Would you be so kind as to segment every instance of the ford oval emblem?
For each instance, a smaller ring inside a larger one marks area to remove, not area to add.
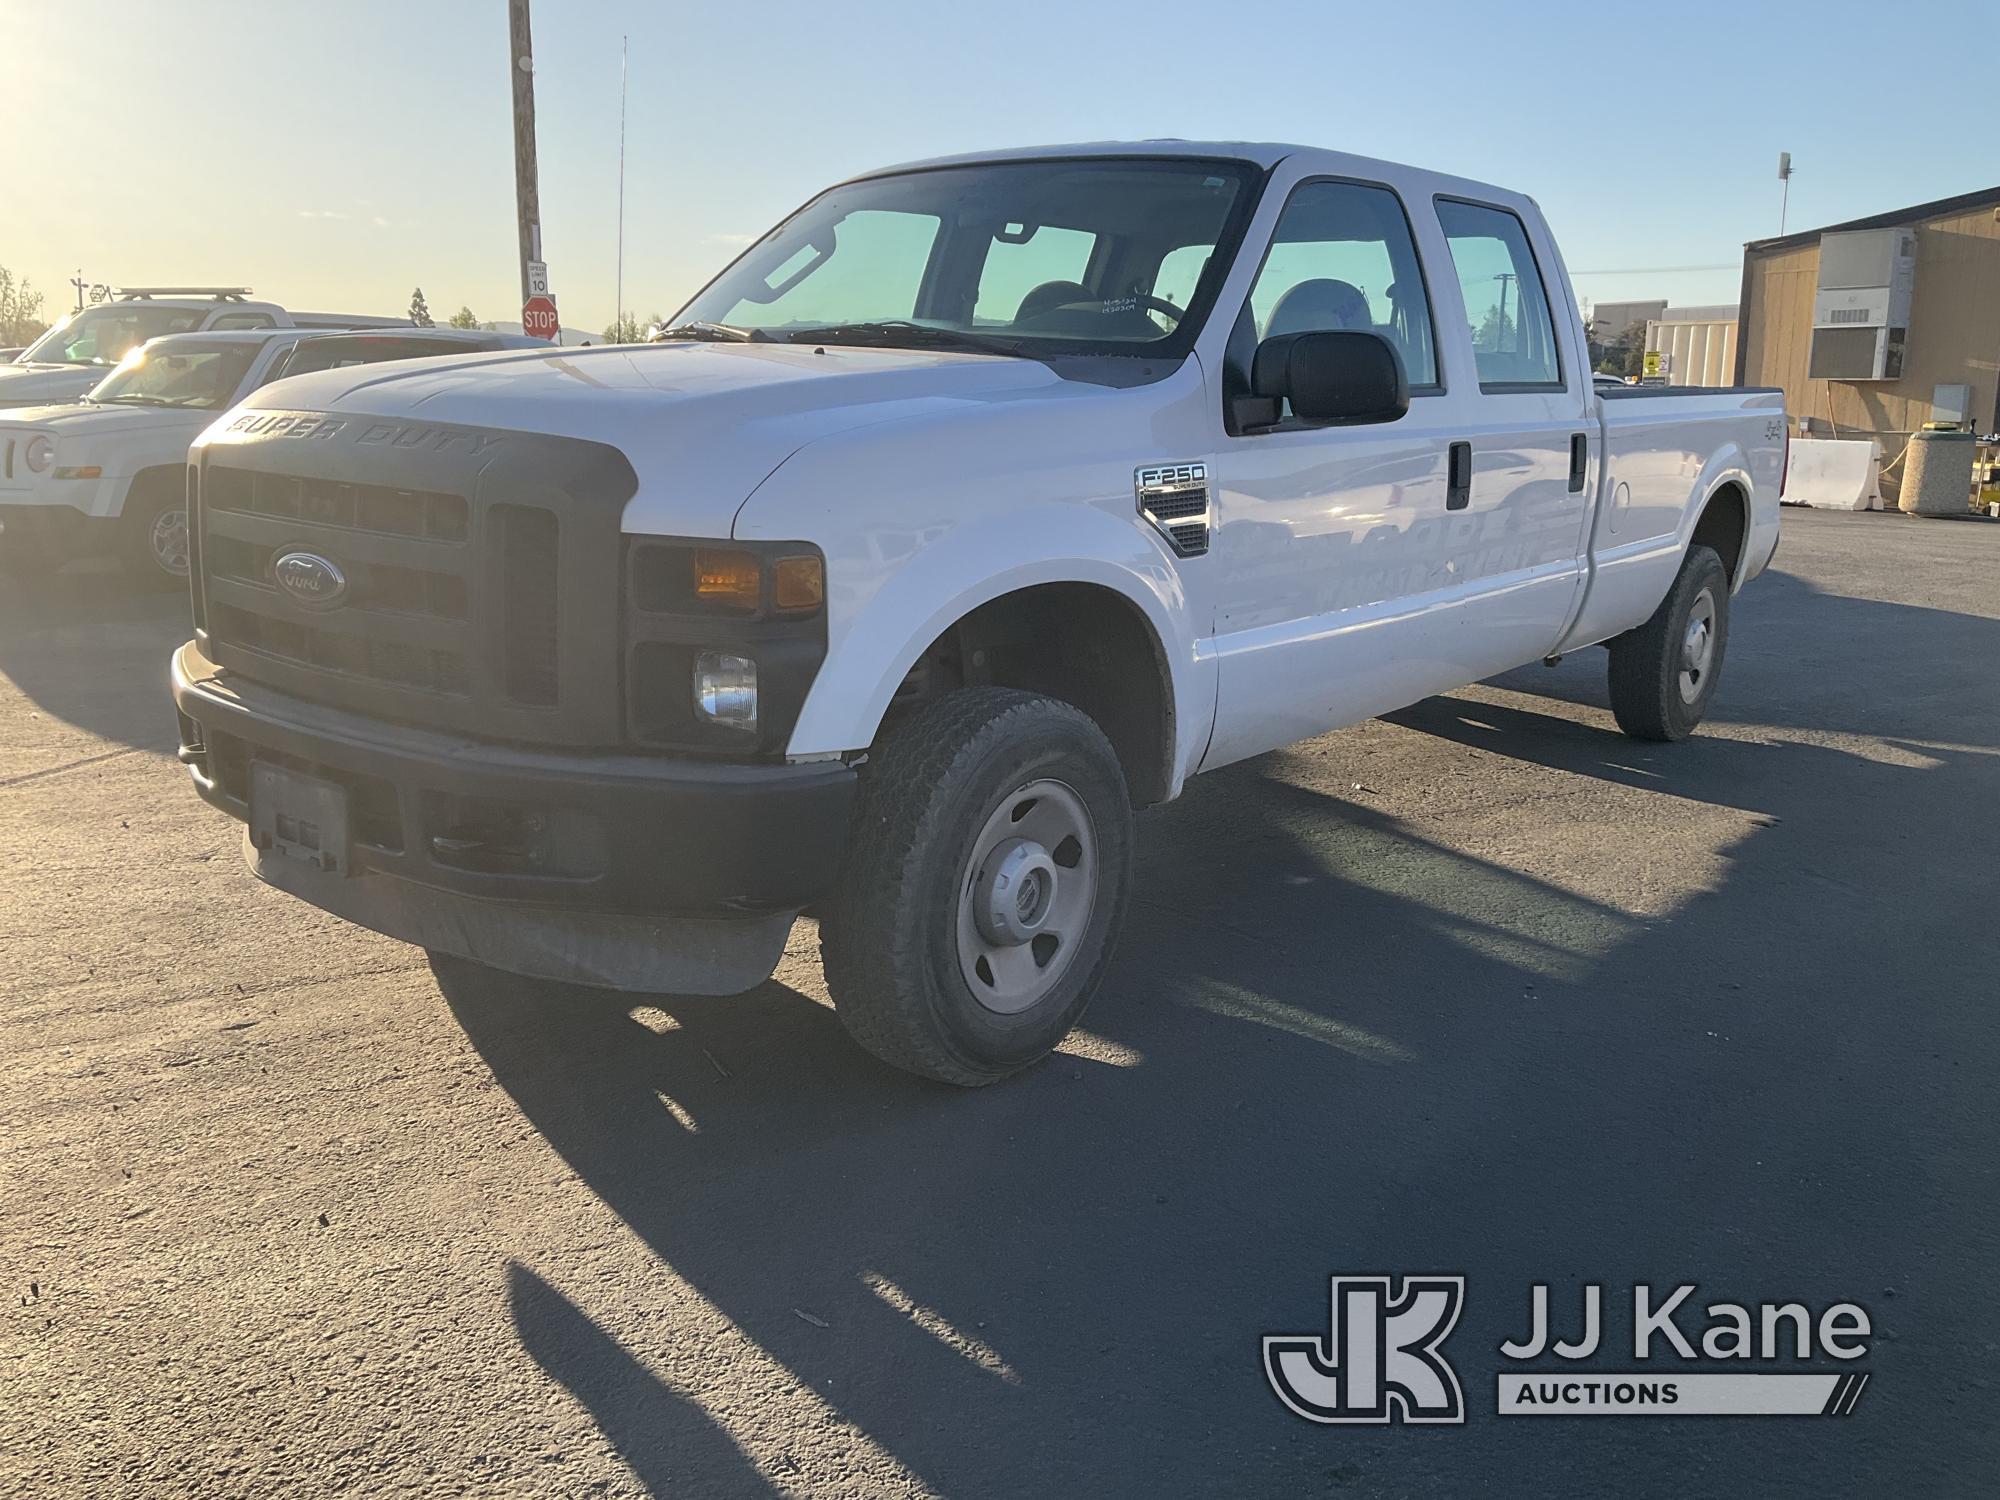
[[[273,562],[273,575],[278,586],[296,602],[309,608],[324,609],[338,605],[347,593],[348,581],[341,569],[327,558],[306,551],[291,551],[280,554]]]

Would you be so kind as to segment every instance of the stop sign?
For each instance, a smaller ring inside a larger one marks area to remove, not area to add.
[[[523,331],[530,336],[552,341],[558,339],[560,327],[556,304],[552,297],[544,294],[529,297],[522,308]]]

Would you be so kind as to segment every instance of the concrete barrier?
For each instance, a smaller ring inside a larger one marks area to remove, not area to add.
[[[1858,511],[1884,508],[1879,487],[1881,447],[1874,439],[1793,439],[1790,446],[1789,465],[1783,498],[1785,503],[1837,510]]]

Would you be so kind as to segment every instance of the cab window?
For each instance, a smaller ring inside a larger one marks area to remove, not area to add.
[[[1321,181],[1302,184],[1286,203],[1249,301],[1258,339],[1295,332],[1352,330],[1380,334],[1397,350],[1413,393],[1438,387],[1430,306],[1414,242],[1400,200],[1388,189],[1360,183]]]
[[[1481,390],[1562,389],[1563,379],[1550,303],[1524,227],[1516,214],[1496,207],[1440,198],[1436,205],[1463,296]]]

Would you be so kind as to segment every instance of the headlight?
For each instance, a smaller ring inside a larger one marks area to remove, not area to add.
[[[746,617],[817,613],[825,601],[823,561],[817,553],[793,553],[776,549],[655,543],[642,543],[635,549],[632,594],[636,607],[648,612],[723,615]]]
[[[29,440],[24,450],[23,456],[25,464],[30,471],[37,473],[45,472],[49,468],[54,456],[54,445],[47,436],[37,435]]]
[[[724,652],[702,651],[696,656],[693,674],[693,699],[698,716],[712,723],[753,731],[757,726],[758,697],[756,663],[748,657]]]

